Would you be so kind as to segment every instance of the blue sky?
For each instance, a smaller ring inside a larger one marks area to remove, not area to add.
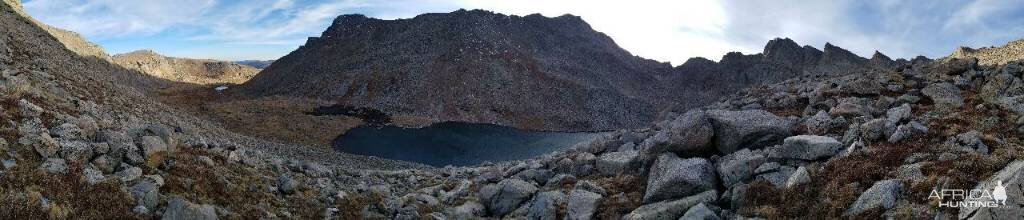
[[[678,65],[690,57],[700,56],[716,60],[729,51],[759,53],[765,42],[776,37],[789,37],[800,43],[821,48],[827,41],[863,56],[870,56],[876,49],[892,57],[944,56],[960,45],[975,47],[997,46],[1024,36],[1024,0],[959,0],[937,1],[924,0],[812,1],[781,0],[767,1],[704,0],[681,1],[647,0],[616,1],[604,0],[131,0],[24,0],[24,6],[31,15],[48,24],[78,32],[103,46],[112,54],[148,48],[170,56],[232,60],[255,59],[275,59],[297,48],[307,37],[318,36],[337,15],[357,13],[384,19],[408,18],[422,13],[454,11],[460,8],[485,9],[507,14],[524,15],[539,13],[550,17],[568,13],[580,16],[596,29],[609,35],[622,47],[637,55]]]

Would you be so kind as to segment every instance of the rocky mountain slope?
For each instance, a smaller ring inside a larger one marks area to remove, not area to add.
[[[826,44],[824,52],[808,46],[801,47],[790,39],[778,39],[768,43],[763,54],[747,55],[732,52],[717,63],[704,59],[695,59],[678,67],[634,56],[616,45],[609,37],[592,29],[578,17],[568,15],[552,18],[536,15],[521,17],[476,10],[448,13],[424,14],[411,19],[383,20],[357,15],[339,16],[322,36],[311,38],[300,48],[275,62],[242,88],[246,93],[259,96],[282,95],[317,98],[354,106],[375,108],[392,114],[425,118],[429,121],[464,121],[493,123],[526,128],[556,130],[603,130],[641,126],[653,120],[660,111],[692,108],[710,103],[719,97],[750,85],[840,68],[865,68],[868,61],[838,47]]]
[[[1024,39],[1020,40],[1012,41],[1000,47],[992,47],[975,49],[967,47],[959,47],[948,57],[961,59],[974,58],[978,59],[980,64],[987,65],[996,65],[1003,64],[1017,60],[1024,55]]]
[[[245,65],[237,64],[232,62],[203,59],[195,59],[168,57],[159,54],[151,50],[141,50],[113,56],[113,62],[126,68],[142,72],[160,78],[180,82],[200,84],[240,84],[246,82],[258,73],[258,69]]]
[[[28,18],[32,22],[39,26],[44,30],[54,37],[68,49],[82,56],[89,56],[104,59],[109,59],[110,57],[102,47],[85,39],[84,37],[77,33],[65,30],[48,25],[28,16],[24,11],[13,12]],[[17,8],[21,8],[20,0],[4,0],[4,2],[13,5]]]

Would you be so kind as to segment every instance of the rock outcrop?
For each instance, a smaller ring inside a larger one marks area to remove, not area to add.
[[[168,57],[160,55],[151,50],[141,50],[113,56],[113,62],[129,69],[135,70],[163,79],[180,82],[199,84],[240,84],[246,82],[257,74],[259,70],[250,66],[238,64],[230,62],[204,59],[195,59]]]

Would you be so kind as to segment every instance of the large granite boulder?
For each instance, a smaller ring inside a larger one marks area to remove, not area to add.
[[[213,220],[218,219],[215,208],[210,205],[202,205],[194,204],[179,197],[175,197],[169,201],[165,212],[162,217],[163,220]]]
[[[902,184],[897,180],[891,179],[875,182],[872,187],[871,187],[861,194],[858,198],[843,215],[854,216],[870,209],[882,207],[880,208],[889,209],[894,207],[900,195]]]
[[[659,156],[651,168],[649,173],[646,191],[643,199],[645,204],[669,199],[685,197],[705,191],[715,189],[718,183],[717,177],[714,170],[714,166],[707,160],[703,158],[694,158],[682,159],[672,153],[666,153]]]
[[[532,195],[539,189],[532,184],[518,179],[505,179],[496,184],[492,184],[485,186],[480,189],[480,197],[490,214],[494,216],[503,216],[515,210],[524,202],[530,199]]]
[[[811,160],[815,160],[830,157],[839,153],[843,148],[842,143],[833,138],[824,136],[804,135],[799,135],[786,138],[781,146],[778,150],[771,153],[769,157],[776,158],[790,159]]]
[[[941,108],[948,109],[953,108],[957,108],[963,105],[964,101],[961,95],[961,90],[954,85],[949,83],[934,83],[930,84],[920,91],[924,94],[924,95],[932,99],[935,104]]]
[[[765,156],[758,153],[754,153],[749,149],[742,149],[731,154],[719,158],[716,167],[724,186],[728,187],[733,185],[750,179],[756,169],[762,164],[766,162]]]
[[[644,205],[635,209],[621,219],[628,220],[650,220],[675,219],[679,218],[689,209],[697,204],[713,202],[718,198],[718,191],[710,190],[698,194],[677,200],[665,201]]]
[[[790,136],[794,122],[772,114],[763,110],[751,110],[737,111],[716,110],[707,112],[711,119],[714,129],[714,144],[721,153],[725,154],[733,152],[742,147],[753,148],[767,146],[776,143],[785,137]]]
[[[704,152],[713,151],[711,144],[714,131],[710,118],[706,112],[699,110],[692,110],[672,120],[667,121],[658,125],[661,131],[667,133],[667,143],[654,146],[646,152],[653,155],[655,155],[666,152],[673,152],[681,154],[704,153]]]

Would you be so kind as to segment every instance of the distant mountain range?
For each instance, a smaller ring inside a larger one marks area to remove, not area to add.
[[[812,73],[828,73],[835,69],[872,68],[872,61],[855,55],[844,49],[828,44],[823,51],[807,46],[800,46],[788,38],[770,41],[762,54],[750,55],[729,52],[719,63],[697,57],[677,67],[632,55],[606,35],[594,30],[578,16],[566,15],[552,18],[536,14],[522,17],[499,14],[481,10],[460,10],[449,13],[423,14],[410,19],[384,20],[358,15],[340,15],[321,36],[310,38],[305,45],[276,61],[243,86],[245,93],[256,96],[283,95],[319,98],[357,107],[369,107],[393,114],[425,118],[431,121],[460,121],[493,123],[526,128],[553,130],[601,130],[638,127],[650,123],[661,111],[688,109],[716,101],[720,96],[754,84],[774,81]],[[881,55],[878,61],[887,66],[897,63]]]
[[[234,63],[250,66],[259,69],[264,69],[274,62],[274,60],[243,60],[239,61],[235,61]]]
[[[196,59],[167,57],[159,54],[151,50],[139,50],[130,53],[120,54],[113,56],[113,62],[126,68],[139,71],[157,77],[174,81],[199,84],[222,84],[226,83],[239,84],[244,82],[250,79],[260,71],[248,65],[243,65],[231,62],[205,59]]]

